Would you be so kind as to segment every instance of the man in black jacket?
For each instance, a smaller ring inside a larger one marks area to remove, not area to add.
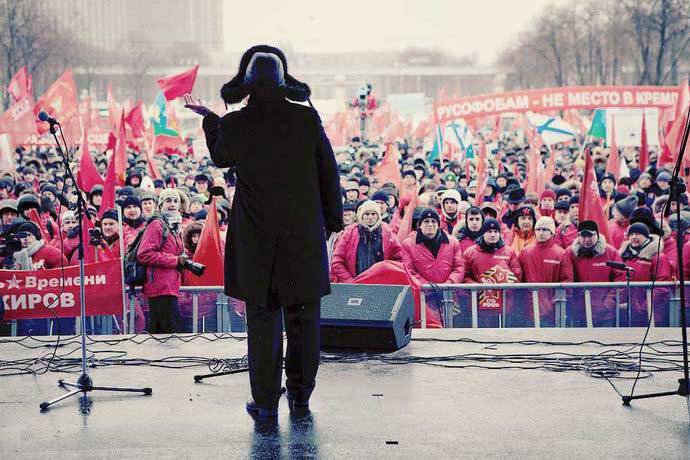
[[[290,101],[308,102],[310,88],[289,75],[284,54],[277,48],[262,45],[251,48],[243,55],[237,76],[223,86],[221,96],[226,103],[235,104],[250,96],[246,107],[220,118],[188,97],[188,107],[204,116],[203,127],[211,157],[217,167],[236,167],[237,186],[230,216],[225,259],[225,294],[247,302],[248,356],[253,400],[247,402],[247,411],[260,416],[275,416],[281,392],[282,362],[283,353],[281,306],[284,310],[288,343],[285,361],[287,394],[292,407],[306,407],[314,387],[320,352],[320,298],[330,293],[326,243],[327,236],[343,228],[341,191],[335,157],[316,110]]]

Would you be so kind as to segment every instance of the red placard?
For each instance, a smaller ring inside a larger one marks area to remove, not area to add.
[[[4,320],[53,318],[51,311],[58,317],[78,317],[80,313],[79,283],[79,266],[71,266],[61,269],[26,271],[0,270],[0,292],[4,305]],[[120,259],[85,265],[85,295],[87,316],[100,315],[121,314],[123,310],[122,296],[123,288]]]
[[[571,109],[593,109],[603,107],[633,108],[640,107],[654,107],[665,108],[674,107],[680,91],[677,86],[576,86],[572,87],[549,88],[454,98],[446,100],[439,100],[434,103],[434,113],[437,123],[463,118],[480,117],[509,112],[534,112],[555,111]]]

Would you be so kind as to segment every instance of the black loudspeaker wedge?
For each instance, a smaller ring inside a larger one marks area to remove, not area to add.
[[[414,302],[410,286],[339,284],[331,284],[332,293],[321,300],[321,349],[346,349],[392,351],[402,348],[410,342],[414,318]]]

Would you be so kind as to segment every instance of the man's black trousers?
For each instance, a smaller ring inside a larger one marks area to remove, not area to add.
[[[283,342],[282,337],[283,311],[288,344],[285,358],[286,386],[296,401],[307,401],[312,393],[319,364],[320,348],[320,301],[290,306],[281,309],[260,307],[247,305],[246,309],[247,321],[249,370],[252,395],[257,406],[264,408],[273,408],[277,406],[280,395],[282,372]]]

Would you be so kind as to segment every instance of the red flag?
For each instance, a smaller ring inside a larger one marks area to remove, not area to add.
[[[26,66],[25,66],[20,69],[17,72],[11,79],[7,88],[8,93],[10,94],[15,102],[21,100],[24,96],[30,95],[29,88],[29,78]]]
[[[121,113],[123,109],[121,105],[117,103],[112,93],[112,85],[113,84],[109,83],[107,89],[107,99],[108,113],[109,123],[111,131],[115,132],[119,132],[119,124],[121,120]]]
[[[115,196],[116,174],[115,170],[116,166],[115,153],[111,158],[107,169],[106,174],[102,198],[101,204],[99,210],[99,216],[101,216],[106,210],[114,208],[115,204]]]
[[[176,75],[168,76],[157,80],[158,84],[165,96],[166,100],[171,100],[184,95],[191,93],[197,76],[198,65],[197,65],[191,69]]]
[[[151,132],[151,142],[149,142],[146,136],[143,137],[145,145],[145,155],[147,163],[147,169],[149,176],[153,179],[163,179],[160,173],[157,169],[154,159],[154,152],[156,140],[156,136]]]
[[[193,261],[200,263],[206,266],[206,270],[202,276],[188,275],[187,284],[194,286],[218,286],[224,284],[224,263],[221,238],[217,215],[216,198],[214,197],[210,206],[207,217],[201,232],[196,250],[193,257]]]
[[[34,113],[36,117],[40,111],[45,111],[51,116],[58,119],[61,123],[62,129],[69,146],[74,145],[82,138],[76,87],[71,69],[67,69],[48,89],[38,101],[34,107]],[[48,129],[47,123],[40,123],[38,126],[39,133],[46,133]]]
[[[403,218],[397,234],[397,237],[400,242],[404,241],[409,235],[412,230],[412,219],[415,209],[418,205],[419,201],[419,187],[417,184],[412,191],[412,195],[407,205],[405,206],[405,210]]]
[[[606,165],[605,173],[611,173],[618,178],[620,171],[620,158],[616,142],[615,129],[615,117],[612,116],[611,121],[611,134],[610,153]]]
[[[91,123],[91,98],[87,95],[79,104],[79,111],[82,127],[85,132],[90,127]]]
[[[81,150],[81,157],[79,167],[77,174],[77,184],[80,189],[89,193],[95,185],[104,185],[104,182],[95,165],[91,156],[88,145],[88,130],[85,130]]]
[[[649,162],[649,150],[647,140],[646,123],[645,114],[643,110],[642,120],[641,135],[640,155],[639,162],[639,170],[644,172],[647,167]]]
[[[116,184],[121,186],[125,185],[126,172],[128,163],[127,161],[126,144],[126,139],[124,117],[124,109],[121,113],[121,118],[119,135],[114,152],[113,158],[116,177]]]
[[[579,221],[591,220],[597,223],[601,235],[605,237],[606,241],[610,241],[608,234],[608,223],[600,197],[595,173],[591,156],[588,148],[585,152],[586,159],[584,169],[584,176],[580,192],[579,205]]]
[[[389,182],[393,183],[400,191],[402,179],[398,160],[399,154],[397,149],[393,149],[392,143],[388,143],[386,149],[383,159],[381,164],[374,168],[374,174],[379,180],[379,184],[383,184]]]
[[[38,212],[35,208],[31,208],[27,210],[26,209],[25,214],[27,218],[38,226],[43,240],[47,243],[51,241],[50,235],[47,230],[44,224],[43,220],[40,216]]]
[[[544,182],[549,182],[555,173],[555,159],[556,153],[554,149],[550,149],[549,159],[547,160],[547,164],[544,171]]]
[[[535,141],[530,144],[528,163],[527,168],[527,172],[525,192],[528,193],[537,193],[537,184],[538,164],[540,153],[540,151],[537,147],[536,136]]]
[[[140,99],[137,104],[129,111],[125,118],[126,123],[131,127],[133,138],[139,138],[143,136],[144,130],[144,121],[142,109],[142,102]]]
[[[686,80],[681,86],[681,90],[675,108],[675,117],[665,136],[665,143],[659,163],[661,165],[675,162],[680,150],[686,121],[688,117],[688,111],[690,108],[690,89]],[[690,143],[688,143],[686,154],[690,149]]]
[[[13,146],[17,146],[26,143],[32,135],[36,133],[36,126],[35,116],[32,110],[34,106],[32,97],[26,94],[21,100],[11,105],[7,111],[0,115],[0,133],[7,133]]]
[[[478,163],[476,172],[477,176],[477,190],[475,196],[475,206],[479,206],[483,202],[484,192],[485,191],[488,179],[488,175],[486,171],[486,147],[484,142],[482,141],[479,146],[478,159]]]

